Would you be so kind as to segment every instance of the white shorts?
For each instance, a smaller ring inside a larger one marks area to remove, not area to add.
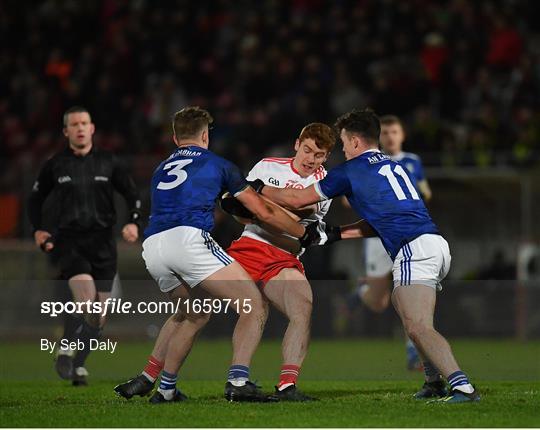
[[[364,239],[364,245],[366,268],[366,276],[371,277],[382,277],[388,275],[392,270],[393,264],[391,259],[378,236]]]
[[[208,232],[192,227],[180,226],[150,236],[143,243],[143,249],[142,256],[145,261],[147,269],[158,284],[161,291],[166,292],[170,291],[182,284],[187,284],[191,289],[217,271],[230,264],[234,261],[213,239]]]
[[[394,288],[398,286],[415,285],[426,285],[434,288],[439,291],[443,289],[440,283],[445,277],[450,269],[451,259],[448,243],[442,236],[433,234],[425,234],[420,236],[401,248],[394,261],[392,270],[394,282]]]

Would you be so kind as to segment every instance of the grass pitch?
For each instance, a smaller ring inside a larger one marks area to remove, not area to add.
[[[129,401],[116,397],[111,389],[114,385],[138,373],[151,349],[151,343],[119,343],[114,355],[103,352],[93,353],[88,362],[90,386],[76,388],[56,378],[52,365],[52,355],[39,351],[39,343],[2,345],[0,349],[0,422],[2,427],[540,427],[540,342],[520,343],[509,341],[452,341],[454,351],[464,370],[470,374],[482,395],[481,403],[456,405],[430,404],[414,400],[411,395],[422,383],[421,373],[405,371],[403,342],[358,339],[338,341],[313,341],[298,385],[308,394],[318,397],[320,401],[309,403],[245,404],[227,403],[223,397],[224,380],[230,356],[230,342],[199,340],[180,374],[180,387],[190,398],[188,402],[164,405],[149,405],[146,398],[135,398]],[[258,350],[252,366],[252,378],[258,378],[265,391],[271,391],[279,372],[280,358],[280,342],[265,341]]]

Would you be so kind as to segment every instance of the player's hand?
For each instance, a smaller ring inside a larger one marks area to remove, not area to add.
[[[54,248],[54,244],[52,240],[52,236],[49,232],[42,230],[38,230],[34,233],[34,237],[36,245],[40,247],[44,252],[49,252]]]
[[[138,233],[138,227],[136,224],[132,223],[128,223],[123,227],[122,232],[123,239],[128,242],[131,243],[135,242],[138,238],[139,234]]]
[[[327,245],[342,239],[341,234],[341,227],[329,225],[322,221],[318,221],[308,225],[305,229],[305,233],[299,240],[302,247],[306,248],[310,246]]]
[[[248,183],[257,193],[261,194],[262,192],[262,190],[265,186],[264,182],[260,179],[257,179],[253,181],[248,181]]]

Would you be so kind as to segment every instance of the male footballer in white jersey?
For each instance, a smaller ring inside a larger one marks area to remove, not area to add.
[[[279,381],[275,389],[275,396],[281,400],[296,401],[307,401],[313,399],[297,389],[296,384],[300,369],[306,355],[310,334],[310,325],[313,295],[310,285],[306,278],[303,266],[298,257],[301,250],[298,240],[280,233],[273,233],[271,229],[261,227],[260,224],[251,223],[246,225],[244,232],[239,239],[233,242],[227,251],[248,273],[259,286],[265,299],[290,320],[282,342],[282,363]],[[304,189],[324,178],[327,172],[322,165],[335,145],[337,136],[329,125],[318,123],[311,123],[303,128],[295,144],[295,156],[291,158],[264,158],[253,167],[247,177],[247,181],[261,180],[266,184],[280,188]],[[295,212],[302,224],[307,225],[321,220],[329,210],[331,200],[319,202]]]

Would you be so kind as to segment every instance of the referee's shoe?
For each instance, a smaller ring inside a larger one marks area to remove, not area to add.
[[[69,349],[58,349],[55,361],[55,369],[59,376],[63,379],[68,380],[72,379],[74,370],[73,365],[73,358],[74,352]]]

